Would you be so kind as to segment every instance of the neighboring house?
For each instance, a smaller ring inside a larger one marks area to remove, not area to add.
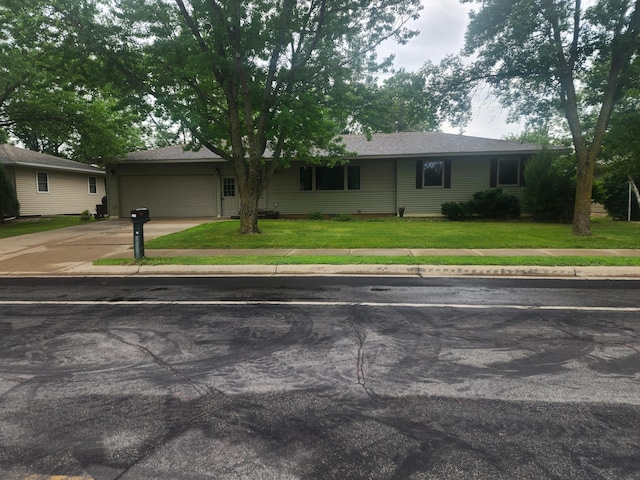
[[[442,202],[469,200],[475,192],[501,186],[506,192],[523,196],[523,171],[525,161],[541,149],[539,145],[432,132],[415,133],[375,134],[370,141],[363,135],[343,135],[347,151],[358,152],[345,166],[329,167],[293,161],[290,168],[278,171],[260,200],[259,209],[276,211],[285,216],[306,216],[310,213],[368,215],[395,215],[400,207],[406,207],[405,216],[440,215]],[[108,166],[109,215],[127,217],[133,208],[147,207],[152,217],[228,217],[238,215],[238,197],[232,166],[209,150],[185,151],[181,145],[131,153],[122,162]]]
[[[95,213],[96,205],[102,203],[102,198],[106,195],[105,174],[103,169],[73,161],[4,144],[0,146],[0,161],[15,189],[20,206],[20,216],[38,216],[72,214],[79,214],[85,210]]]

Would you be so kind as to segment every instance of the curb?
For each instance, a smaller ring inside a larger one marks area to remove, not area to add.
[[[640,279],[640,267],[565,267],[519,266],[419,265],[241,265],[157,265],[97,266],[90,263],[83,263],[60,271],[48,272],[0,272],[4,276],[76,276],[80,277],[99,276],[283,276],[364,276],[445,277],[530,277],[631,279]]]

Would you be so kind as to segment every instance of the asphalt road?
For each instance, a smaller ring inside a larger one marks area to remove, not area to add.
[[[21,479],[55,475],[109,479],[640,479],[640,281],[281,277],[276,278],[122,278],[0,279],[0,478]]]

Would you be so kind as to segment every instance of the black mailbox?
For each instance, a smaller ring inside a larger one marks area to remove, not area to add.
[[[148,208],[138,208],[131,210],[131,221],[135,223],[145,223],[150,221],[149,211]]]
[[[139,208],[131,210],[131,221],[133,225],[133,233],[134,253],[136,260],[141,260],[144,256],[144,232],[143,225],[150,221],[149,211],[148,208]]]

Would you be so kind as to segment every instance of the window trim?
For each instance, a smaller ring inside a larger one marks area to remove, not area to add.
[[[88,194],[91,195],[98,195],[98,178],[95,176],[88,176]],[[93,191],[92,193],[92,184],[91,179],[94,179],[93,186],[95,189],[94,193]]]
[[[301,165],[298,169],[298,193],[319,192],[358,192],[362,190],[361,169],[361,164],[345,164],[343,165],[337,165],[333,167],[329,167],[325,165]],[[317,167],[336,168],[343,168],[343,189],[317,189]],[[349,188],[350,183],[349,168],[358,168],[358,188]],[[311,187],[310,189],[303,189],[302,175],[303,169],[311,169],[311,175],[310,179]]]
[[[50,187],[49,176],[48,172],[41,171],[37,171],[36,174],[36,189],[37,193],[46,194],[50,193]],[[41,191],[40,187],[41,183],[40,179],[40,175],[44,175],[45,177],[46,189]]]

